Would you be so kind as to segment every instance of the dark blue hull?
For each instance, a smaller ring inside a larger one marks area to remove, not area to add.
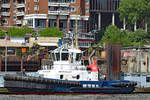
[[[132,82],[128,81],[119,81],[121,80],[115,81],[74,81],[62,80],[48,79],[42,78],[24,77],[19,77],[9,76],[5,77],[4,78],[4,87],[8,89],[9,93],[16,94],[101,94],[99,93],[108,94],[126,94],[131,93],[134,91],[135,87],[136,84]]]
[[[130,88],[105,88],[89,89],[81,89],[77,88],[79,89],[75,89],[71,90],[73,89],[66,91],[59,91],[55,90],[43,89],[36,89],[20,88],[7,88],[9,92],[9,93],[14,94],[43,94],[41,95],[48,94],[128,94],[132,93],[134,89],[133,87],[128,87]]]

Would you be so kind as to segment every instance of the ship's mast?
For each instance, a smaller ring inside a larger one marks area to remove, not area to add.
[[[78,36],[77,38],[78,30],[78,9],[77,7],[76,15],[75,28],[75,47],[78,48]]]

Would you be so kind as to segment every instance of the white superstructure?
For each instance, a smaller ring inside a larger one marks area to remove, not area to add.
[[[70,48],[67,45],[60,47],[51,52],[53,57],[53,64],[50,68],[46,68],[46,66],[43,67],[43,69],[38,71],[37,73],[41,75],[45,78],[59,79],[66,80],[85,81],[89,81],[89,80],[93,81],[97,81],[98,79],[98,71],[91,71],[90,69],[88,70],[87,71],[88,67],[89,66],[85,66],[81,64],[82,52],[81,50],[74,48]]]

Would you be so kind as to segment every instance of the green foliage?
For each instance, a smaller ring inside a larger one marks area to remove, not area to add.
[[[88,47],[88,52],[92,52],[93,50],[93,48],[91,46],[89,49]]]
[[[8,36],[13,37],[25,37],[26,33],[32,33],[32,29],[29,28],[25,26],[21,28],[18,28],[14,27],[8,28],[7,32],[8,30]]]
[[[102,39],[99,43],[99,45],[103,45],[105,42],[109,42],[113,44],[116,43],[120,43],[122,47],[137,46],[142,46],[150,43],[149,35],[146,31],[142,29],[138,29],[134,32],[120,31],[116,26],[112,25],[108,26],[105,32],[103,37],[102,38]]]
[[[54,28],[48,28],[41,30],[38,34],[40,35],[38,36],[45,37],[61,37],[62,38],[63,37],[63,33],[60,31],[59,30],[57,27],[52,27]]]
[[[33,49],[31,48],[29,48],[27,53],[28,55],[33,53]]]
[[[95,42],[99,42],[102,38],[102,37],[104,34],[105,30],[103,29],[100,30],[95,33]]]
[[[0,52],[1,55],[4,56],[5,56],[5,52],[6,50],[5,49],[1,49]]]
[[[102,38],[101,43],[110,42],[114,44],[114,43],[118,43],[121,39],[120,40],[121,34],[119,28],[118,28],[114,25],[109,25],[106,30]]]
[[[131,25],[132,24],[133,24],[138,21],[145,19],[148,14],[150,14],[150,12],[146,11],[150,8],[148,5],[148,2],[150,2],[149,0],[147,3],[147,0],[120,0],[120,2],[118,10],[120,13],[120,18],[122,21],[124,17],[126,19],[126,23]]]
[[[149,34],[144,30],[143,29],[139,29],[134,32],[131,32],[130,35],[131,41],[133,46],[142,46],[148,44],[150,41],[148,37]]]
[[[16,56],[21,57],[21,49],[16,49]]]
[[[132,42],[131,41],[132,39],[130,37],[130,32],[124,31],[126,30],[124,30],[120,32],[120,41],[118,42],[120,42],[122,47],[125,47],[132,46]]]
[[[6,35],[6,33],[2,30],[0,28],[0,36],[5,37]]]

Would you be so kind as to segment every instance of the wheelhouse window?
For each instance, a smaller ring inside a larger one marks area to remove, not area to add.
[[[150,82],[150,77],[146,77],[146,82]]]
[[[67,53],[62,53],[62,58],[61,56],[62,60],[63,61],[68,60],[69,56],[69,54]]]
[[[76,56],[76,61],[80,61],[82,56],[82,53],[77,53]]]
[[[59,61],[60,59],[60,53],[56,53],[56,60]]]
[[[55,61],[56,60],[55,55],[56,54],[52,53],[53,60]]]

